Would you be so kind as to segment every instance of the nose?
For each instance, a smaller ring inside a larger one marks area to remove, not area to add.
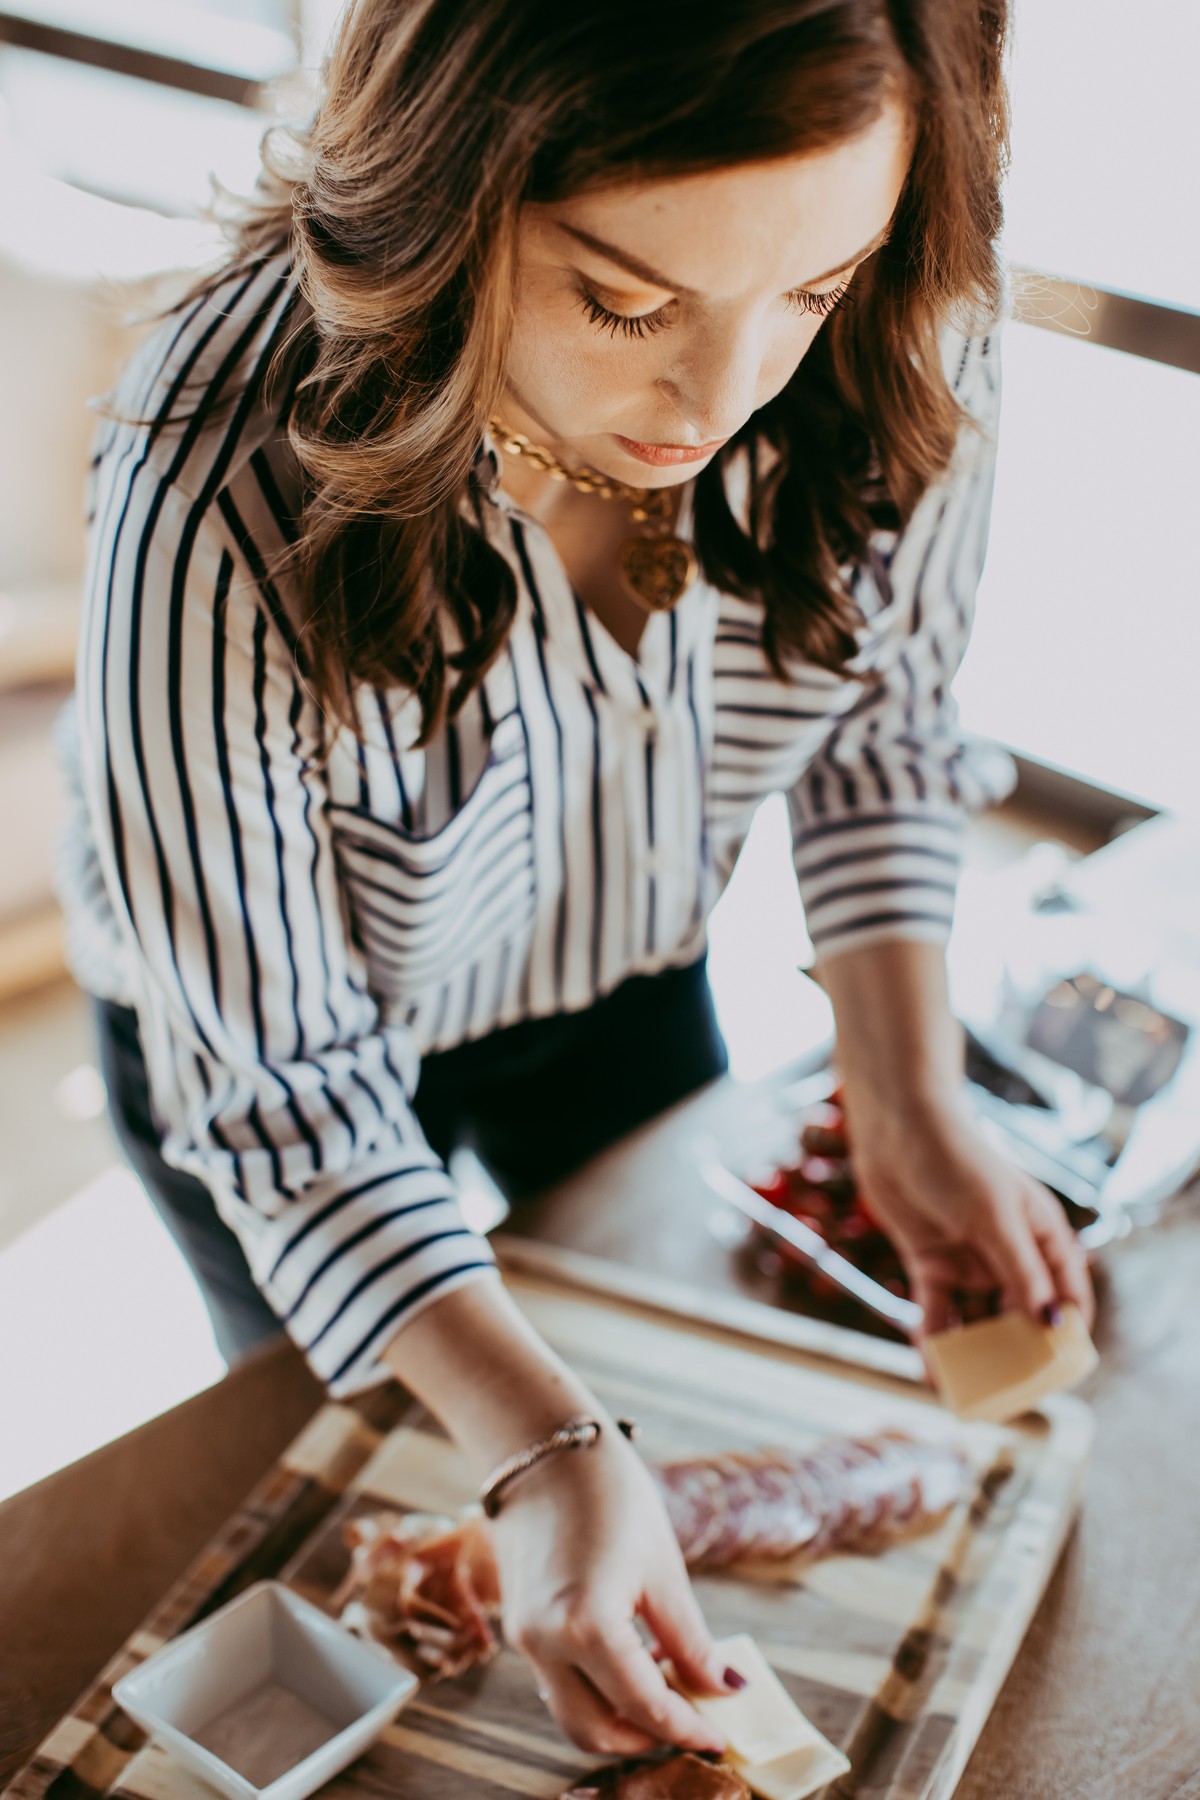
[[[738,331],[704,334],[679,355],[679,359],[658,381],[659,388],[702,443],[728,438],[743,425],[757,407],[764,363],[768,352],[765,334],[750,326]]]

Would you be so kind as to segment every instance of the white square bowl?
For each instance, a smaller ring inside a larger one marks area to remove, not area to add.
[[[356,1637],[280,1583],[262,1581],[170,1643],[113,1686],[116,1703],[181,1761],[232,1800],[303,1800],[369,1746],[419,1686],[419,1679],[375,1646]],[[299,1716],[310,1708],[328,1723],[330,1736],[289,1764],[285,1741],[259,1747],[279,1773],[246,1772],[247,1756],[230,1751],[230,1762],[196,1739],[233,1730],[232,1714],[245,1720],[268,1685],[286,1690],[284,1704]]]

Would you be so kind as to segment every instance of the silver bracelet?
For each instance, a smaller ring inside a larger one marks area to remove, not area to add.
[[[485,1514],[490,1520],[498,1514],[502,1492],[511,1481],[557,1450],[591,1447],[599,1438],[603,1428],[599,1419],[579,1417],[568,1420],[547,1436],[499,1464],[486,1479],[480,1491],[479,1501]],[[633,1439],[638,1430],[635,1421],[623,1418],[616,1421],[620,1431],[628,1439]]]

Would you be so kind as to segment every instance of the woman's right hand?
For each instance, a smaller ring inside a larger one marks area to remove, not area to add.
[[[603,1428],[595,1444],[547,1456],[506,1487],[493,1527],[506,1638],[531,1661],[546,1702],[562,1729],[582,1748],[604,1754],[635,1755],[664,1743],[699,1750],[723,1749],[719,1734],[668,1684],[634,1622],[640,1618],[693,1692],[727,1693],[722,1660],[704,1623],[661,1497],[644,1463],[587,1387],[542,1340],[501,1282],[487,1278],[454,1290],[408,1322],[385,1348],[382,1358],[399,1380],[438,1417],[482,1479],[498,1464],[569,1418],[597,1417]]]
[[[719,1733],[667,1682],[634,1621],[640,1617],[689,1689],[725,1695],[724,1663],[703,1620],[661,1498],[643,1462],[609,1419],[599,1440],[591,1447],[557,1453],[524,1474],[506,1491],[493,1530],[500,1575],[505,1636],[532,1664],[542,1698],[565,1733],[583,1749],[601,1754],[636,1755],[666,1744],[702,1751],[721,1751],[726,1747]]]

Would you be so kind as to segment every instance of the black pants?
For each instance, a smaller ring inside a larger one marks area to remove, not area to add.
[[[443,1159],[462,1142],[476,1149],[513,1202],[553,1182],[612,1142],[724,1071],[728,1063],[702,961],[688,968],[630,979],[586,1011],[525,1022],[423,1060],[414,1109],[430,1144]],[[121,1148],[187,1260],[202,1291],[221,1352],[230,1363],[280,1328],[276,1317],[255,1285],[237,1238],[219,1217],[205,1185],[165,1163],[153,1120],[135,1014],[125,1007],[96,1002],[100,1070],[106,1083],[110,1113]]]

